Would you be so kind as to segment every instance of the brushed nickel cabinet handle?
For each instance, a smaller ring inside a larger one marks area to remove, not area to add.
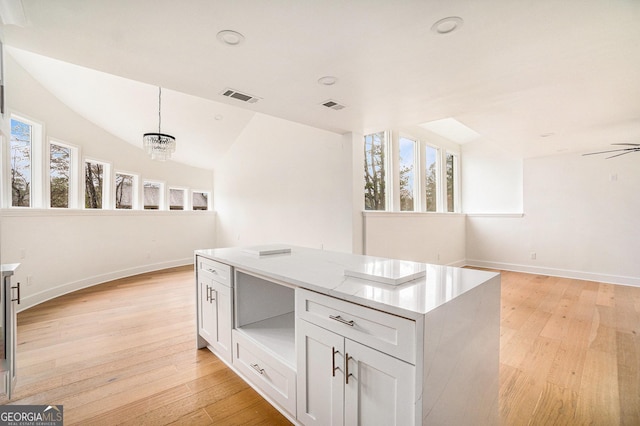
[[[259,367],[260,366],[256,363],[257,364],[250,364],[251,369],[252,368],[260,374],[263,375],[265,370]]]
[[[352,359],[354,359],[347,354],[349,353],[346,353],[345,356],[345,377],[346,377],[345,381],[348,386],[349,382],[349,377],[352,376],[354,376],[350,373],[349,372],[349,360]]]
[[[12,301],[16,301],[18,305],[19,304],[21,303],[20,287],[20,283],[18,282],[16,286],[12,286],[11,288],[13,289],[17,289],[17,298],[15,299],[10,300]]]
[[[352,327],[356,324],[355,323],[353,320],[346,320],[339,315],[338,316],[330,315],[329,316],[330,320],[331,319]]]
[[[340,352],[336,350],[335,347],[332,347],[332,377],[335,377],[335,372],[338,368],[335,364],[335,355]]]

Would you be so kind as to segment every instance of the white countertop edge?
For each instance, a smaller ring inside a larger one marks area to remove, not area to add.
[[[310,255],[327,256],[336,256],[345,259],[360,261],[371,259],[385,259],[379,257],[333,252],[292,246],[292,253],[259,257],[242,252],[242,248],[229,248],[196,250],[195,254],[226,264],[243,271],[265,278],[337,298],[409,319],[416,319],[444,304],[447,300],[439,302],[433,301],[423,309],[413,309],[358,295],[366,289],[379,288],[384,292],[391,293],[399,291],[409,285],[419,287],[425,287],[426,283],[411,282],[396,286],[352,277],[332,275],[333,283],[328,286],[322,286],[306,280],[302,280],[290,275],[285,275],[273,271],[273,265],[265,260],[274,260],[280,257],[289,258],[296,255],[301,256],[301,262]],[[458,270],[461,275],[474,276],[474,284],[458,294],[462,294],[486,282],[499,275],[499,273],[460,268],[449,266],[424,264],[429,267],[450,272]],[[342,266],[328,260],[319,258],[319,264],[323,262],[335,267]],[[252,266],[256,263],[263,263],[260,267]]]

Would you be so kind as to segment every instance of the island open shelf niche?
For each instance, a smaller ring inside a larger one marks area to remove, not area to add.
[[[235,328],[260,345],[295,371],[296,360],[295,343],[295,292],[294,288],[275,283],[244,271],[236,269],[235,274]]]

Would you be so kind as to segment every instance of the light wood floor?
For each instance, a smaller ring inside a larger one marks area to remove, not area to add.
[[[289,424],[282,416],[208,351],[195,349],[195,290],[192,267],[186,267],[127,278],[73,293],[24,311],[18,315],[18,384],[12,404],[64,404],[65,424],[99,425],[226,424]],[[640,425],[640,289],[560,278],[504,272],[502,278],[500,405],[502,423],[506,425],[588,424],[605,425]]]

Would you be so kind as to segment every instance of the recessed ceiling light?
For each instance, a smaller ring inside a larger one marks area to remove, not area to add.
[[[232,30],[224,30],[217,33],[217,39],[221,42],[227,45],[234,46],[241,44],[244,40],[244,36],[240,33]]]
[[[438,34],[448,34],[462,27],[463,23],[464,22],[462,18],[455,16],[447,17],[439,20],[432,25],[431,30]]]
[[[214,117],[215,120],[219,121],[223,119],[224,117],[222,115],[218,114],[217,113]]]
[[[332,76],[325,76],[318,79],[318,83],[322,85],[330,86],[335,84],[338,81],[336,77]]]

